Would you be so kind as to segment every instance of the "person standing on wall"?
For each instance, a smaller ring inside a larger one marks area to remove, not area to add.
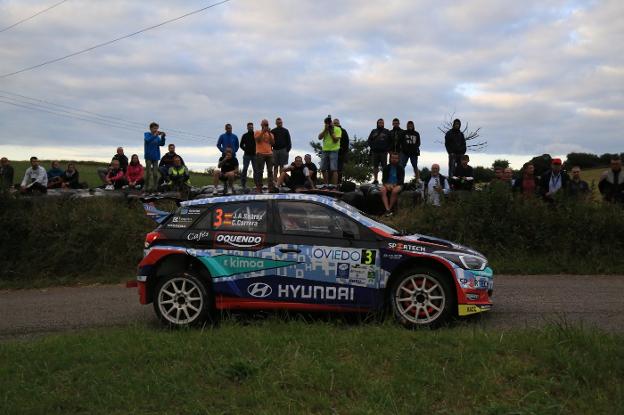
[[[367,142],[370,148],[370,156],[373,167],[373,173],[374,179],[373,184],[378,185],[378,181],[379,165],[383,169],[387,164],[387,159],[390,142],[390,133],[384,126],[384,120],[381,118],[377,120],[377,127],[371,131]]]
[[[244,190],[246,188],[247,176],[249,165],[251,165],[254,179],[255,179],[255,174],[256,168],[255,163],[256,147],[256,143],[254,137],[254,126],[252,122],[247,122],[247,132],[241,136],[240,145],[240,149],[244,151],[243,158],[243,166],[241,174],[241,185]]]
[[[331,116],[327,116],[324,121],[324,128],[318,136],[318,140],[322,140],[322,153],[321,168],[325,184],[337,184],[338,156],[342,131],[340,127],[334,126]]]
[[[454,119],[452,128],[445,135],[445,145],[448,155],[448,177],[453,177],[454,173],[455,167],[461,164],[461,156],[465,154],[467,149],[465,136],[461,130],[461,121],[458,119]]]
[[[274,138],[273,151],[273,177],[278,178],[281,174],[284,168],[284,166],[288,164],[289,154],[292,146],[291,137],[288,129],[284,128],[282,119],[278,117],[276,120],[276,127],[270,131],[272,132]]]
[[[166,133],[159,130],[159,126],[156,122],[152,122],[149,127],[150,131],[144,133],[144,145],[145,167],[145,191],[155,191],[158,184],[158,166],[160,159],[160,147],[165,145]]]

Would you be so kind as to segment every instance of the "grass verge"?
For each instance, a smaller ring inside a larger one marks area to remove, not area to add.
[[[455,414],[534,413],[624,413],[624,336],[556,325],[543,330],[520,330],[498,333],[466,328],[432,331],[409,331],[390,325],[369,324],[354,326],[334,323],[268,320],[248,325],[231,322],[205,330],[162,331],[143,328],[110,329],[45,337],[31,341],[12,341],[0,343],[0,404],[3,413],[88,414],[168,413],[185,414],[210,413],[451,413]]]

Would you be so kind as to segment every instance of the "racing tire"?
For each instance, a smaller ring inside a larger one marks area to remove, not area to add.
[[[389,302],[395,319],[402,325],[408,328],[424,327],[435,328],[448,324],[454,316],[456,308],[456,299],[448,277],[428,268],[412,268],[403,273],[393,281],[389,293]]]
[[[184,272],[164,277],[160,279],[155,288],[153,299],[154,309],[161,322],[170,327],[184,327],[199,326],[209,320],[211,315],[212,303],[208,285],[194,274],[187,272]]]

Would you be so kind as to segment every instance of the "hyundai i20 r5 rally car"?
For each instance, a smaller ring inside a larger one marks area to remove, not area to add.
[[[485,258],[476,251],[444,240],[422,235],[403,235],[386,225],[376,222],[348,204],[324,196],[297,194],[261,194],[219,197],[183,202],[177,210],[170,214],[149,207],[148,212],[161,222],[159,227],[146,236],[145,255],[138,267],[137,285],[141,304],[153,303],[156,314],[165,324],[177,326],[201,324],[211,317],[215,310],[234,309],[369,312],[379,310],[389,305],[400,324],[411,327],[441,324],[453,317],[478,313],[491,308],[493,273]]]

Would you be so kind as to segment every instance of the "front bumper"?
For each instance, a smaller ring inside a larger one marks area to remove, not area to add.
[[[492,308],[492,303],[491,299],[493,292],[493,272],[491,268],[487,267],[483,271],[463,270],[458,274],[458,283],[460,291],[458,298],[458,316],[465,316],[479,313],[487,311]]]

